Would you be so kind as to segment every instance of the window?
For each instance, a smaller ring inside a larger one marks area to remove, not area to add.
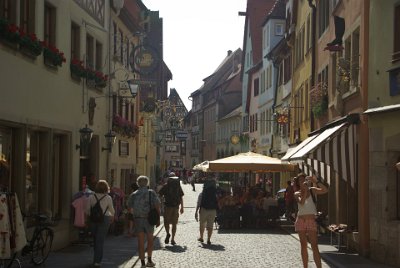
[[[94,46],[94,38],[88,34],[87,33],[86,40],[86,66],[88,66],[91,68],[95,68],[94,51],[95,51]]]
[[[56,46],[56,9],[52,6],[46,2],[45,6],[44,15],[44,41],[46,41],[49,45]]]
[[[52,205],[52,215],[55,216],[61,217],[62,211],[63,196],[62,193],[64,193],[65,185],[67,173],[65,172],[67,165],[67,157],[68,137],[61,135],[55,135],[53,139],[53,154],[52,163],[53,167],[52,172]]]
[[[291,55],[290,55],[284,59],[284,84],[285,84],[289,81],[291,80]]]
[[[253,83],[254,89],[254,97],[258,96],[259,94],[259,83],[260,83],[258,78],[254,80],[254,85]]]
[[[318,14],[319,18],[318,19],[319,32],[319,36],[320,38],[327,28],[329,24],[329,16],[330,18],[329,9],[329,1],[327,0],[321,0],[319,1],[318,10]]]
[[[96,42],[96,52],[95,50],[96,56],[96,63],[95,61],[96,70],[100,70],[99,71],[103,69],[103,59],[102,61],[103,55],[103,47],[101,43],[97,41]]]
[[[269,47],[270,45],[270,26],[268,23],[267,27],[266,40],[266,47]]]
[[[113,54],[116,55],[117,55],[117,27],[116,23],[113,23]]]
[[[265,69],[264,69],[261,74],[261,83],[260,81],[261,87],[261,95],[264,91],[265,93]]]
[[[38,189],[40,188],[40,184],[39,179],[45,175],[41,173],[45,171],[43,164],[39,161],[42,159],[43,154],[40,149],[43,148],[39,145],[44,141],[39,132],[27,132],[27,152],[26,159],[27,165],[25,195],[25,212],[38,212],[40,209],[39,204],[39,200]]]
[[[30,34],[35,33],[35,0],[21,0],[20,3],[20,29],[21,29],[26,33]]]
[[[123,39],[124,41],[124,36],[122,30],[119,30],[119,35],[120,39],[119,46],[120,62],[123,63],[124,56],[123,54],[124,50],[123,48],[124,44]]]
[[[276,23],[278,24],[275,24],[275,35],[278,36],[282,36],[284,33],[284,25],[280,23]]]
[[[16,23],[16,15],[17,5],[17,1],[13,0],[0,0],[0,17],[2,17],[8,20],[9,23]]]
[[[73,23],[71,25],[71,59],[80,59],[80,28],[77,24]]]
[[[394,49],[392,58],[392,62],[394,63],[400,61],[400,5],[397,5],[395,8],[394,21]]]

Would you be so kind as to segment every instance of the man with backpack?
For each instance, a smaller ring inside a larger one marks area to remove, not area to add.
[[[195,219],[200,222],[200,236],[198,239],[199,242],[203,243],[204,241],[203,237],[206,226],[208,235],[207,244],[211,246],[211,238],[213,230],[213,226],[215,219],[218,207],[217,194],[216,181],[213,179],[207,179],[204,183],[203,189],[202,193],[199,194],[197,204],[195,215]],[[198,211],[200,211],[200,220],[198,215]]]
[[[179,205],[181,215],[184,211],[183,196],[184,194],[180,184],[179,178],[172,171],[169,175],[168,182],[163,186],[159,192],[159,195],[164,197],[164,202],[165,206],[164,211],[164,226],[167,233],[164,243],[168,244],[171,237],[171,244],[174,245],[176,244],[175,237],[179,215]],[[170,225],[172,225],[172,231],[170,235]]]

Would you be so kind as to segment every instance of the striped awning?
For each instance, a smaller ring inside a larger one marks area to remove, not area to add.
[[[321,132],[310,137],[312,139],[306,143],[301,143],[290,152],[291,154],[288,158],[288,162],[296,162],[300,163],[300,168],[307,174],[317,173],[321,177],[330,185],[331,176],[335,173],[341,178],[346,181],[350,181],[353,188],[355,186],[356,178],[356,145],[355,138],[356,126],[347,122],[335,126],[328,128]]]

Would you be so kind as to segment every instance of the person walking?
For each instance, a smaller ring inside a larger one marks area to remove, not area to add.
[[[190,169],[188,172],[189,179],[190,185],[191,183],[192,189],[193,191],[197,191],[195,189],[195,179],[194,174]]]
[[[92,232],[94,239],[94,246],[93,267],[100,267],[103,256],[103,251],[105,238],[107,234],[109,227],[113,220],[115,212],[111,196],[109,194],[110,188],[106,180],[99,180],[94,188],[95,189],[95,193],[89,196],[89,199],[87,203],[86,214],[90,216],[93,212],[93,208],[94,208],[97,202],[99,202],[103,215],[102,220],[94,222],[93,219],[90,223]]]
[[[316,176],[306,177],[305,173],[301,173],[297,176],[300,188],[294,195],[298,205],[298,211],[295,226],[296,233],[298,231],[301,247],[301,255],[304,268],[308,267],[307,236],[310,243],[313,253],[314,262],[318,268],[322,267],[320,254],[318,246],[317,227],[315,219],[317,213],[314,195],[326,194],[328,191],[327,187],[316,178]]]
[[[177,229],[177,225],[180,211],[181,215],[184,211],[183,196],[184,194],[180,184],[179,177],[176,176],[175,173],[171,172],[167,182],[159,192],[159,195],[163,197],[165,201],[164,202],[164,226],[167,234],[164,243],[168,244],[171,237],[171,244],[174,245],[176,244],[175,237]],[[170,225],[172,225],[172,231],[170,234]],[[178,209],[180,205],[180,210]]]
[[[131,214],[129,207],[128,210],[127,216],[128,222],[128,231],[127,236],[129,237],[133,237],[135,236],[134,231],[134,219],[132,213]],[[137,183],[135,182],[131,184],[130,189],[130,194],[134,193],[135,191],[139,189],[139,187]]]
[[[218,205],[217,196],[217,192],[216,183],[214,179],[209,179],[204,182],[203,191],[199,194],[196,207],[195,218],[199,223],[200,227],[199,228],[200,236],[197,240],[202,243],[204,242],[204,233],[206,227],[207,229],[207,244],[210,245],[211,243],[211,238],[213,230],[213,226],[217,212]],[[200,213],[200,219],[198,218]]]
[[[154,244],[153,242],[154,226],[149,224],[147,217],[149,212],[152,207],[155,207],[160,216],[160,201],[156,193],[152,190],[148,189],[149,181],[149,177],[141,175],[137,179],[137,184],[139,189],[131,194],[128,199],[128,206],[133,216],[135,224],[135,228],[134,230],[137,237],[138,246],[139,252],[139,257],[141,261],[141,267],[155,267],[155,264],[152,259],[153,246]],[[146,265],[145,258],[145,236],[147,240],[147,263]],[[159,221],[156,225],[157,226],[161,225]]]

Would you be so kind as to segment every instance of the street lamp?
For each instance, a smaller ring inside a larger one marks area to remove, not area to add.
[[[106,150],[110,152],[110,153],[112,152],[112,148],[116,140],[116,135],[110,130],[109,132],[104,135],[106,140],[107,147],[102,147],[102,151]]]
[[[87,123],[85,127],[80,129],[79,131],[80,135],[80,142],[79,146],[77,143],[76,147],[76,151],[77,150],[81,148],[85,148],[89,145],[93,134],[93,130],[89,128],[88,129]]]

